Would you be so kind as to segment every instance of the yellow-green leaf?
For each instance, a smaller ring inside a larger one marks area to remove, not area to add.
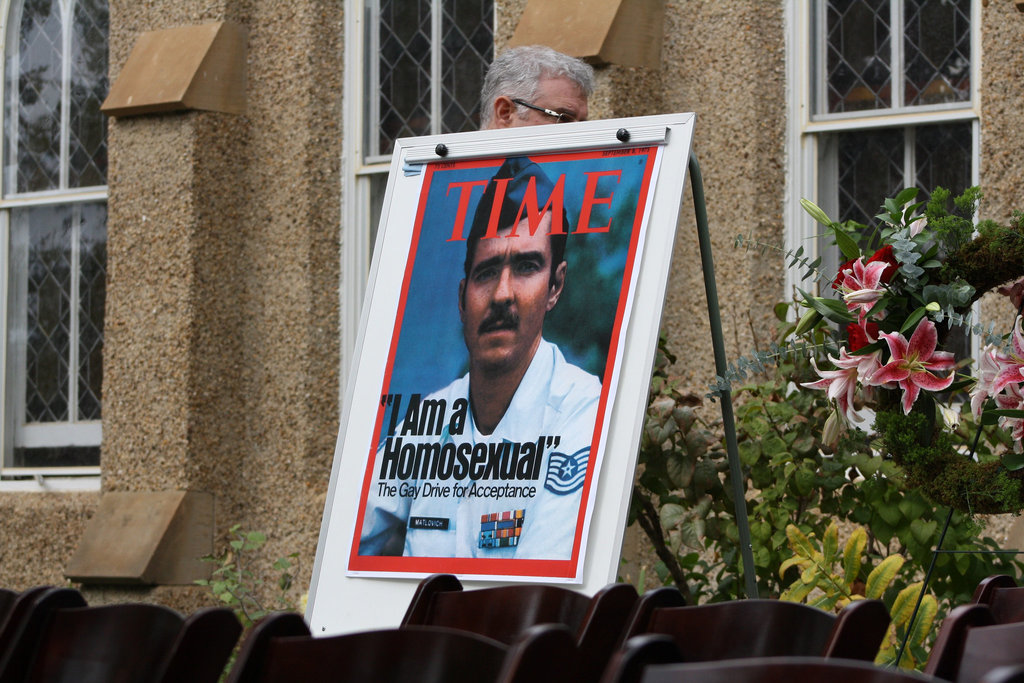
[[[847,586],[852,586],[860,572],[861,560],[862,555],[867,545],[867,533],[863,527],[858,526],[853,530],[844,547],[843,562],[843,568],[845,579]]]
[[[802,568],[806,565],[807,561],[806,559],[797,557],[794,556],[782,562],[780,566],[779,573],[780,578],[784,577],[785,573],[790,567],[795,566]]]
[[[834,520],[829,525],[824,534],[822,543],[823,545],[823,558],[827,567],[831,568],[838,556],[838,528]]]
[[[799,580],[790,585],[790,587],[780,595],[780,599],[793,602],[802,602],[815,587],[813,584],[806,584]]]
[[[872,599],[880,599],[887,588],[892,582],[903,565],[905,561],[902,556],[893,554],[887,557],[874,568],[869,574],[866,582],[865,597]]]
[[[899,592],[894,602],[890,613],[892,624],[897,627],[906,625],[909,621],[917,601],[918,596],[923,587],[923,582],[917,582],[906,587]]]
[[[796,526],[792,524],[788,524],[786,528],[786,533],[789,543],[795,554],[808,558],[812,558],[816,552],[816,548],[810,539]]]
[[[910,632],[908,643],[919,645],[923,645],[926,639],[931,632],[938,609],[938,604],[936,598],[930,594],[926,594],[922,599],[918,613]]]

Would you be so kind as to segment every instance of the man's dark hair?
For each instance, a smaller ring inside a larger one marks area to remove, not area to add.
[[[499,215],[498,226],[503,229],[514,225],[527,187],[531,178],[534,178],[538,199],[538,205],[543,206],[550,198],[554,185],[550,179],[540,166],[525,157],[509,157],[500,167],[486,187],[475,212],[466,243],[466,253],[464,265],[465,277],[469,277],[478,243],[486,232],[495,196],[497,180],[509,178]],[[554,277],[557,267],[565,258],[567,236],[565,232],[558,234],[550,234],[552,260],[550,267],[550,283],[554,285]],[[568,231],[568,221],[563,208],[562,222],[563,230]]]

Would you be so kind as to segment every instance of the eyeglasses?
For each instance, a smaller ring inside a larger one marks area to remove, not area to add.
[[[519,99],[510,100],[514,103],[542,113],[557,119],[557,122],[562,123],[568,123],[575,122],[576,118],[572,114],[562,113],[546,108],[535,105]]]

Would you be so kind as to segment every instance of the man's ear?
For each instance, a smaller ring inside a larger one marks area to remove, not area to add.
[[[493,106],[492,128],[507,128],[512,126],[514,118],[517,116],[516,105],[509,97],[503,95],[495,98]]]
[[[556,268],[552,278],[552,281],[549,287],[549,295],[546,310],[549,311],[556,305],[564,288],[565,280],[567,272],[567,262],[563,260]]]
[[[465,278],[460,280],[458,295],[458,306],[460,319],[464,324],[465,320],[465,316],[464,301],[466,281]]]

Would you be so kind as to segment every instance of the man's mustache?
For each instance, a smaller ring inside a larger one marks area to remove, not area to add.
[[[500,330],[516,330],[519,324],[520,318],[509,306],[492,306],[488,315],[481,323],[478,329],[479,334]]]

